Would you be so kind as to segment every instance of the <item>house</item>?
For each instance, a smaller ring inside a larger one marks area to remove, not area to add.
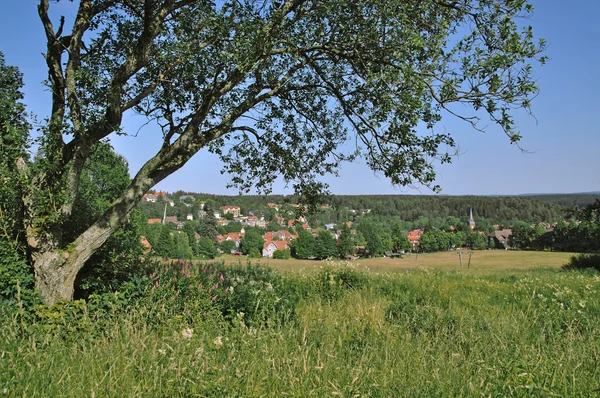
[[[150,224],[162,223],[162,220],[159,218],[154,218],[152,219],[148,219],[147,223]]]
[[[417,230],[413,230],[409,232],[408,237],[409,240],[412,245],[412,249],[414,250],[418,247],[420,238],[423,234],[425,230],[419,229]]]
[[[198,213],[198,217],[201,218],[205,217],[207,214],[208,213],[204,210],[199,210]]]
[[[509,238],[512,234],[512,229],[505,229],[501,230],[497,230],[487,236],[490,238],[490,242],[494,248],[501,249],[505,249],[505,250],[510,248],[509,242]]]
[[[335,224],[331,224],[333,223],[329,224],[325,224],[325,228],[328,230],[334,230],[335,226]]]
[[[259,220],[257,216],[253,216],[249,215],[250,216],[246,217],[244,224],[252,227],[256,226],[256,224],[258,221]]]
[[[241,239],[243,236],[242,232],[238,233],[232,232],[225,235],[218,235],[217,238],[218,243],[220,243],[227,240],[233,241],[236,245],[236,247],[239,247]]]
[[[285,230],[278,230],[280,231],[272,232],[268,232],[263,235],[263,239],[268,242],[269,241],[277,240],[284,241],[288,241],[288,242],[296,238],[297,237],[296,235],[292,235],[289,231]]]
[[[267,224],[267,220],[266,222],[262,216],[257,222],[256,220],[256,224],[255,226],[259,228],[266,228]]]
[[[189,213],[191,214],[187,214],[186,219],[187,220],[191,221],[195,218],[193,218],[193,214]]]
[[[178,222],[177,217],[175,216],[166,216],[165,219],[165,223],[170,223],[177,224]]]
[[[264,243],[263,250],[263,257],[271,258],[276,250],[284,250],[289,248],[288,242],[286,241],[280,240],[278,241],[268,241]]]
[[[221,219],[217,221],[217,225],[221,226],[225,226],[229,224],[230,221],[226,219]]]
[[[267,203],[267,206],[270,208],[272,208],[276,210],[277,212],[278,210],[278,205],[274,203]]]
[[[142,198],[143,202],[144,201],[152,202],[153,203],[157,201],[159,197],[165,197],[166,199],[167,193],[168,192],[159,191],[157,192],[144,194]]]
[[[238,206],[221,206],[220,209],[223,213],[224,214],[233,214],[234,217],[239,217],[240,215],[240,207]]]
[[[169,199],[167,201],[170,206],[170,207],[174,207],[174,205],[175,205],[173,200]]]

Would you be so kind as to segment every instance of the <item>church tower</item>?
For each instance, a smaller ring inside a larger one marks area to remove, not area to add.
[[[475,222],[473,216],[472,208],[470,208],[470,213],[469,226],[472,231],[475,227]]]

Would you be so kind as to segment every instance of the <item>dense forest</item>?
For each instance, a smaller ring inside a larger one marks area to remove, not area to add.
[[[325,200],[326,208],[307,217],[315,224],[350,221],[362,214],[368,214],[375,218],[394,218],[404,222],[421,224],[449,218],[467,222],[470,208],[472,208],[476,222],[511,225],[518,221],[524,221],[529,223],[556,222],[565,218],[565,207],[558,204],[540,200],[535,197],[521,196],[507,197],[461,196],[391,195],[334,195]],[[242,214],[252,214],[272,220],[276,212],[267,206],[267,203],[274,203],[284,207],[289,206],[296,201],[295,197],[278,195],[264,196],[228,196],[178,191],[168,195],[174,200],[175,206],[167,208],[167,215],[175,215],[183,219],[188,212],[195,215],[200,207],[200,202],[205,202],[210,208],[218,210],[220,206],[229,205],[240,206]],[[140,208],[148,218],[161,218],[165,207],[160,201],[156,203],[141,202]],[[178,199],[185,195],[192,195],[196,200],[185,199],[187,205]],[[581,200],[574,198],[573,202]]]
[[[596,199],[600,199],[600,192],[591,192],[589,193],[558,194],[522,195],[524,196],[542,201],[570,208],[576,208],[581,209],[588,205],[594,203]]]

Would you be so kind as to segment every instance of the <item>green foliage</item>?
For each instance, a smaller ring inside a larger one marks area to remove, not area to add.
[[[596,253],[592,253],[590,254],[578,254],[571,257],[569,263],[565,264],[563,268],[569,270],[594,269],[600,273],[600,254]]]
[[[5,239],[0,239],[0,306],[10,307],[15,312],[18,304],[27,308],[31,308],[40,302],[40,297],[34,290],[34,275],[30,265],[26,260],[24,254],[24,248],[15,243],[11,244]]]
[[[133,278],[142,274],[144,270],[144,264],[139,260],[143,253],[139,238],[143,225],[144,219],[140,212],[135,211],[132,215],[130,223],[122,227],[111,236],[108,240],[86,263],[78,275],[75,286],[75,297],[88,297],[88,295],[121,290],[124,283],[129,282]]]
[[[302,287],[293,278],[285,279],[274,270],[249,264],[246,266],[229,266],[222,269],[224,277],[224,286],[229,289],[230,295],[226,296],[222,308],[227,318],[233,320],[241,320],[248,325],[281,324],[294,318],[299,300],[303,295]]]
[[[217,237],[219,234],[217,228],[217,221],[214,215],[214,210],[210,206],[205,205],[206,216],[200,218],[198,223],[197,230],[200,236],[207,237],[211,239],[215,244],[217,241]]]
[[[360,232],[364,238],[366,243],[365,245],[369,255],[373,256],[377,256],[382,254],[384,250],[383,244],[381,240],[381,236],[382,230],[380,224],[376,223],[373,218],[368,218],[360,219],[360,222],[356,228],[358,232]]]
[[[249,228],[241,239],[240,242],[240,248],[243,254],[249,255],[253,248],[255,252],[261,254],[264,244],[264,240],[261,234],[257,230]]]
[[[348,290],[360,289],[367,284],[368,278],[366,274],[348,265],[343,265],[339,266],[327,266],[314,276],[312,283],[316,291],[321,297],[330,302],[340,299]]]
[[[435,229],[426,231],[420,238],[419,241],[419,250],[424,252],[445,251],[450,249],[450,239],[449,234],[442,231]]]
[[[460,273],[425,270],[380,275],[363,273],[347,266],[335,266],[309,276],[277,272],[267,268],[176,262],[155,264],[156,272],[117,294],[94,295],[88,302],[60,302],[54,307],[38,307],[38,320],[21,324],[18,317],[6,316],[5,307],[0,308],[0,347],[5,356],[0,363],[0,389],[8,396],[90,396],[136,396],[141,390],[150,396],[311,396],[347,395],[356,396],[587,396],[598,387],[596,353],[600,348],[600,289],[596,272],[568,272],[535,266],[530,269],[497,270],[487,274]],[[280,377],[283,371],[296,375],[292,378]],[[143,293],[132,299],[132,292]]]
[[[247,254],[248,258],[257,259],[262,257],[261,251],[260,251],[254,247],[252,247],[248,252]]]
[[[337,250],[338,248],[338,256],[343,259],[347,257],[346,256],[354,254],[354,243],[352,237],[351,232],[349,228],[346,224],[343,224],[338,241]]]
[[[314,249],[314,256],[320,259],[324,259],[333,258],[337,257],[337,249],[335,239],[329,231],[321,229],[318,233],[317,237],[315,238]]]
[[[290,259],[291,257],[291,253],[290,249],[279,249],[274,251],[273,256],[274,259]]]
[[[293,258],[306,259],[313,258],[315,255],[315,239],[311,233],[303,229],[298,228],[298,232],[297,237],[291,243],[291,248]]]
[[[234,241],[230,240],[225,240],[220,243],[220,248],[224,253],[229,254],[233,251],[237,249],[236,243]]]
[[[198,254],[204,258],[209,259],[213,259],[218,256],[218,252],[217,248],[211,239],[207,237],[201,237],[198,242],[197,246]],[[229,240],[233,245],[235,248],[235,243]],[[228,241],[222,242],[224,243]]]
[[[193,256],[193,252],[190,246],[188,236],[186,233],[179,231],[174,232],[173,247],[172,251],[170,253],[170,257],[177,259],[191,259]],[[216,248],[213,242],[212,246],[214,254],[216,252]],[[198,247],[199,253],[200,251],[200,247]]]

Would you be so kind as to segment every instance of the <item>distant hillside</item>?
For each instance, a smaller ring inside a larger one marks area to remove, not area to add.
[[[523,195],[531,198],[565,207],[572,208],[576,207],[578,208],[582,208],[589,204],[594,203],[596,199],[600,199],[600,192],[591,192],[589,193],[558,194],[539,194]]]
[[[331,195],[325,203],[331,207],[315,217],[320,221],[327,222],[346,221],[369,210],[370,215],[384,219],[393,217],[405,221],[411,222],[423,217],[431,219],[453,217],[463,220],[468,219],[469,209],[472,208],[476,220],[483,219],[493,223],[511,223],[517,220],[535,223],[544,221],[553,222],[565,218],[564,206],[558,201],[546,200],[552,197],[545,195],[534,196],[514,196],[510,197],[498,196],[441,196],[425,195],[421,196],[409,195]],[[280,195],[266,196],[230,196],[189,193],[196,197],[198,201],[206,201],[211,208],[216,209],[224,205],[239,205],[243,215],[251,211],[257,215],[270,215],[274,210],[268,208],[267,203],[285,204],[294,203],[297,199]],[[162,216],[163,207],[158,205],[153,217]],[[171,195],[176,201],[185,192],[179,191]],[[569,198],[565,203],[569,205],[573,203],[584,203],[583,201],[575,202],[575,198]],[[150,217],[149,211],[144,212]]]

